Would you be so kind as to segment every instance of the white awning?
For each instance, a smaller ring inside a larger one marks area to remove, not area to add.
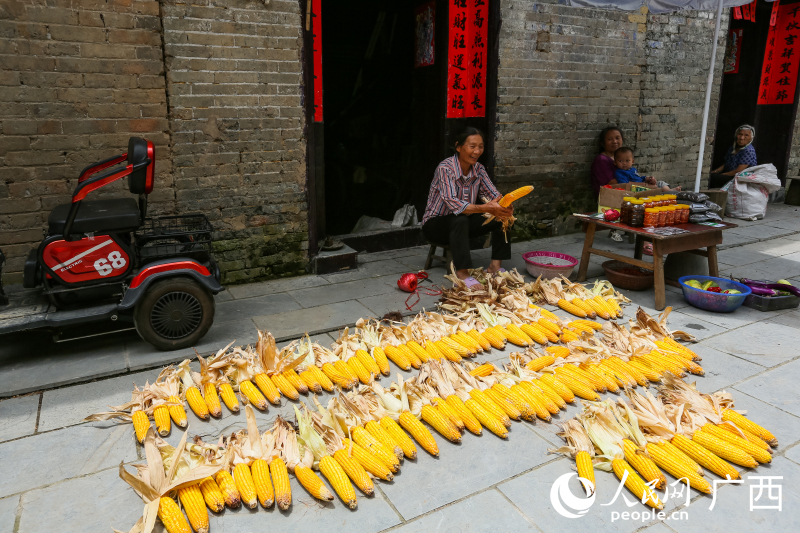
[[[566,0],[566,4],[575,7],[589,7],[627,11],[640,11],[641,7],[646,6],[651,13],[662,13],[691,10],[704,11],[716,11],[719,6],[719,0]],[[724,0],[723,7],[727,8],[740,6],[751,3],[753,0]]]

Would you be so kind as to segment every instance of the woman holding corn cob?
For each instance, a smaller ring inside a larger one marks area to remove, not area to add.
[[[465,129],[458,137],[455,144],[455,155],[442,161],[436,171],[431,185],[426,209],[423,219],[423,233],[429,242],[449,244],[457,277],[464,280],[468,287],[479,286],[479,281],[469,277],[469,271],[472,267],[469,244],[471,238],[492,232],[492,257],[488,272],[500,271],[502,261],[511,259],[511,246],[504,235],[502,223],[497,219],[485,225],[484,212],[498,219],[507,219],[513,216],[513,207],[503,207],[498,203],[502,196],[491,182],[485,169],[478,161],[484,150],[484,136],[478,129],[470,127]],[[487,199],[488,203],[477,204],[479,198]]]

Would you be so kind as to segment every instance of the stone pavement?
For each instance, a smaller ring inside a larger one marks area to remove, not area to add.
[[[597,472],[598,497],[586,516],[576,519],[561,518],[550,504],[551,487],[557,478],[572,471],[572,462],[546,451],[560,444],[555,424],[514,423],[507,443],[486,432],[481,438],[467,434],[459,446],[435,436],[441,451],[439,459],[423,454],[415,461],[407,461],[393,483],[378,482],[374,498],[361,497],[355,515],[338,501],[323,505],[312,500],[292,478],[294,504],[288,512],[240,509],[212,517],[211,532],[290,531],[329,528],[358,532],[447,530],[452,531],[646,531],[654,533],[705,531],[800,531],[800,496],[793,483],[800,475],[800,406],[795,385],[800,378],[800,310],[764,313],[743,307],[731,314],[713,314],[686,305],[679,290],[668,286],[669,327],[689,331],[700,340],[693,348],[702,356],[706,375],[697,379],[697,387],[705,393],[725,388],[735,396],[737,409],[747,409],[749,417],[774,431],[780,442],[772,463],[742,475],[747,486],[759,483],[747,476],[783,476],[782,510],[750,510],[750,487],[721,487],[714,510],[708,510],[712,498],[694,493],[685,516],[668,514],[665,520],[641,517],[644,506],[627,507],[620,499],[606,507],[619,485],[612,473]],[[0,533],[83,532],[129,530],[141,512],[141,501],[117,476],[117,465],[144,459],[128,425],[80,422],[88,414],[128,400],[132,384],[154,379],[161,365],[187,357],[194,352],[157,352],[132,334],[124,333],[96,339],[57,344],[34,334],[0,337],[0,395],[15,396],[0,403]],[[216,323],[197,350],[211,353],[234,339],[239,343],[254,342],[256,326],[268,329],[284,342],[309,330],[319,342],[331,343],[340,328],[364,317],[400,310],[407,295],[395,287],[400,274],[422,268],[426,249],[415,248],[362,256],[359,270],[232,287],[218,297]],[[734,220],[742,227],[726,232],[720,258],[723,275],[800,280],[800,213],[793,207],[772,204],[765,220],[753,223]],[[577,234],[514,244],[512,265],[525,272],[521,253],[539,248],[579,256],[584,236]],[[221,419],[202,422],[189,413],[189,432],[210,440],[244,426],[244,415],[225,412]],[[653,291],[625,293],[635,302],[625,310],[630,318],[638,304],[653,315]],[[264,425],[279,414],[294,419],[292,401],[256,415]],[[631,253],[632,245],[599,237],[596,242],[607,249]],[[484,354],[478,360],[504,361],[512,349]],[[554,417],[554,422],[566,421],[580,410],[577,405]],[[430,269],[431,278],[441,283],[444,267]],[[589,270],[590,277],[602,274],[599,257]],[[625,511],[639,513],[636,520],[615,519]],[[437,297],[423,296],[421,304],[431,310]],[[575,496],[582,493],[573,477],[568,484]],[[175,428],[167,440],[176,445],[181,431]],[[672,499],[665,506],[670,513],[682,503]],[[473,253],[481,261],[488,260],[488,249]],[[766,490],[757,505],[768,503]],[[396,377],[381,379],[385,386]]]

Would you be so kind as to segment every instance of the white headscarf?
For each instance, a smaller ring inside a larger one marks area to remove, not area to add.
[[[738,127],[735,132],[734,137],[733,152],[734,154],[750,145],[755,138],[756,133],[754,128],[749,125],[745,124]],[[742,130],[751,130],[751,141],[746,145],[738,148],[736,139],[738,134]]]

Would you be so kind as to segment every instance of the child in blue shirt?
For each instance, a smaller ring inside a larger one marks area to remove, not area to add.
[[[662,181],[657,182],[653,176],[641,176],[633,165],[634,163],[634,158],[632,149],[628,147],[621,147],[615,151],[614,158],[616,167],[615,172],[615,181],[620,184],[627,183],[641,183],[651,188],[659,188],[663,193],[671,190],[680,191],[680,186],[675,189],[671,189],[668,184]]]

